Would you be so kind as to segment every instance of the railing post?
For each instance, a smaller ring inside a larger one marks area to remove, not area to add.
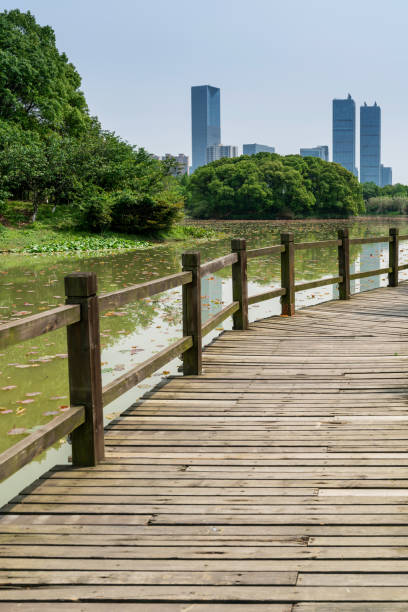
[[[184,285],[182,290],[183,312],[183,336],[192,336],[193,342],[193,346],[183,353],[183,375],[200,375],[202,372],[202,338],[201,295],[201,283],[200,252],[188,252],[182,254],[182,261],[183,271],[191,271],[192,275],[192,282]]]
[[[285,233],[281,235],[281,244],[285,246],[285,250],[281,254],[281,287],[286,289],[286,294],[281,297],[282,311],[282,315],[293,316],[295,313],[295,293],[294,289],[295,281],[295,271],[294,248],[294,237],[293,233]]]
[[[338,230],[338,239],[342,241],[341,245],[338,246],[338,262],[339,276],[341,276],[343,280],[339,284],[339,300],[346,300],[350,299],[350,255],[349,232],[347,228]]]
[[[240,306],[239,310],[233,314],[233,330],[244,330],[248,329],[248,296],[247,273],[247,263],[246,240],[241,238],[231,240],[231,251],[238,254],[238,261],[232,265],[232,285],[233,301],[238,301]]]
[[[399,228],[390,228],[389,231],[390,242],[389,243],[389,266],[392,270],[388,275],[388,284],[393,287],[397,287],[399,283],[399,269],[398,271],[399,263]]]
[[[81,321],[67,326],[68,360],[70,396],[70,405],[83,405],[85,409],[85,423],[72,431],[72,460],[74,465],[81,466],[94,466],[104,458],[104,438],[101,369],[99,319],[99,313],[97,291],[97,279],[95,273],[74,273],[65,277],[66,304],[79,304],[81,308]]]

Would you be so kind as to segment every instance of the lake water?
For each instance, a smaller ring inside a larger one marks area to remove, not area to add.
[[[97,274],[100,294],[177,272],[181,270],[181,253],[186,250],[200,250],[202,262],[230,253],[230,238],[246,237],[249,249],[279,243],[279,232],[292,231],[296,241],[313,241],[337,237],[337,229],[349,226],[351,237],[358,237],[387,235],[389,227],[398,226],[401,233],[408,234],[408,221],[386,219],[378,221],[266,222],[220,222],[209,224],[226,234],[225,238],[208,242],[177,243],[155,247],[147,250],[90,256],[62,256],[2,255],[0,261],[0,324],[53,308],[64,303],[64,275],[76,271],[93,271]],[[66,350],[66,333],[63,329],[11,347],[0,355],[0,453],[67,408],[69,403]],[[103,385],[181,337],[181,289],[177,288],[150,299],[145,299],[112,312],[101,313]],[[0,485],[0,506],[52,466],[69,462],[70,446],[64,439],[58,444]],[[337,248],[297,250],[295,273],[297,283],[337,275]],[[202,279],[202,301],[204,321],[231,301],[231,272],[229,268]],[[280,263],[278,255],[250,260],[248,266],[249,296],[280,285]],[[355,272],[386,267],[388,263],[388,243],[351,246],[351,271]],[[181,362],[176,360],[105,408],[106,423],[112,419],[160,381],[163,377],[177,372]],[[296,308],[338,297],[336,285],[296,293]],[[279,298],[250,306],[250,321],[280,313]],[[386,275],[352,281],[352,293],[386,284]],[[204,339],[207,343],[224,329],[232,328],[230,319]],[[408,261],[408,242],[401,242],[400,259],[403,264]],[[402,272],[400,278],[407,278],[407,272]]]

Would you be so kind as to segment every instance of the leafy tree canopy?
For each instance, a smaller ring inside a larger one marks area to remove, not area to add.
[[[80,90],[81,78],[64,53],[60,54],[56,46],[55,36],[51,27],[38,25],[30,12],[24,13],[17,10],[0,12],[0,118],[16,122],[25,128],[37,130],[53,129],[65,134],[77,134],[83,131],[88,119],[87,105],[83,94]]]
[[[288,218],[318,216],[347,217],[365,212],[360,186],[355,176],[339,165],[327,162],[317,158],[292,155],[284,157],[277,154],[260,153],[255,155],[221,159],[199,168],[193,174],[188,186],[188,211],[194,216],[201,218],[247,219]]]
[[[9,196],[28,196],[33,204],[32,221],[35,221],[39,206],[46,200],[59,205],[69,205],[77,208],[79,223],[93,230],[114,228],[119,231],[150,232],[166,230],[178,216],[184,200],[184,187],[170,175],[171,167],[155,159],[144,150],[132,146],[112,132],[103,130],[98,120],[90,117],[84,95],[80,90],[81,78],[64,53],[59,53],[52,28],[39,26],[32,14],[14,10],[0,12],[0,201]]]

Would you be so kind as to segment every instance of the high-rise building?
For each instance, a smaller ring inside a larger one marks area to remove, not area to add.
[[[177,155],[173,155],[168,153],[166,153],[162,160],[173,160],[174,165],[170,167],[170,173],[174,176],[178,176],[186,174],[189,174],[189,157],[181,153]]]
[[[225,157],[230,158],[238,157],[238,146],[235,146],[218,144],[216,145],[211,145],[207,147],[206,156],[206,164],[211,162]]]
[[[243,147],[243,155],[253,155],[262,152],[275,153],[275,147],[253,143],[255,144],[244,144]]]
[[[349,93],[347,99],[333,99],[333,162],[339,163],[345,168],[357,176],[357,170],[355,166],[355,142],[356,138],[355,121],[355,102]]]
[[[392,185],[392,167],[386,167],[381,164],[380,171],[381,187],[387,186],[388,185]]]
[[[318,146],[310,148],[300,148],[300,155],[303,157],[317,157],[329,162],[329,147],[325,145],[321,146]]]
[[[370,107],[365,103],[360,108],[360,183],[373,182],[377,185],[381,185],[381,175],[380,171],[381,161],[381,110],[377,103]]]
[[[192,167],[193,171],[198,167],[206,164],[207,146],[220,144],[221,140],[220,113],[220,89],[209,85],[191,87],[191,105],[192,127]]]

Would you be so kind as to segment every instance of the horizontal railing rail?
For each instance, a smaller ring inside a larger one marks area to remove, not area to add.
[[[99,310],[103,311],[122,306],[142,298],[150,297],[181,285],[192,282],[192,275],[188,272],[183,272],[135,285],[99,296]]]
[[[348,229],[339,230],[337,239],[295,243],[292,233],[281,234],[280,244],[247,250],[245,239],[232,239],[231,253],[201,264],[199,252],[184,253],[182,257],[183,268],[181,272],[97,296],[97,276],[93,273],[76,273],[65,276],[66,305],[38,314],[0,325],[0,349],[63,327],[67,329],[70,402],[72,407],[0,455],[0,480],[4,480],[64,436],[71,434],[73,464],[80,466],[96,465],[104,456],[103,408],[177,357],[183,358],[183,375],[200,375],[202,371],[202,338],[218,327],[223,321],[232,316],[234,330],[248,329],[248,309],[250,305],[280,297],[283,315],[292,316],[295,312],[295,293],[334,284],[339,285],[339,300],[351,298],[350,281],[377,275],[388,274],[388,285],[398,286],[400,271],[408,270],[408,264],[399,264],[399,241],[408,239],[408,235],[399,235],[398,229],[391,228],[388,236],[349,239]],[[102,387],[100,347],[99,312],[121,307],[134,301],[159,294],[175,287],[182,287],[183,337]],[[295,284],[295,251],[328,247],[338,247],[338,275]],[[230,266],[232,278],[232,301],[202,324],[201,291],[201,278]],[[279,255],[281,264],[281,287],[275,287],[256,295],[248,296],[248,259]],[[350,245],[372,244],[389,242],[389,266],[374,270],[350,273]]]
[[[315,281],[307,282],[299,284],[295,284],[295,292],[307,290],[329,285],[334,284],[341,283],[344,277],[338,276],[337,277],[325,278]]]
[[[299,250],[315,248],[320,248],[337,246],[341,245],[342,241],[340,240],[331,239],[331,240],[318,241],[314,242],[295,243],[295,250]]]
[[[355,273],[350,274],[350,278],[351,280],[364,278],[377,275],[387,274],[393,271],[391,267],[386,267],[388,268],[384,268]]]
[[[372,237],[349,239],[350,244],[368,244],[383,243],[392,242],[394,238],[393,236],[384,236],[380,237]]]
[[[59,415],[38,430],[32,433],[2,453],[0,455],[0,482],[6,479],[32,460],[59,440],[70,433],[85,422],[85,411],[84,407],[72,407],[65,412]]]
[[[263,247],[255,249],[251,249],[247,251],[247,259],[258,257],[262,257],[273,254],[279,254],[285,251],[285,245],[272,245],[274,246]]]
[[[77,322],[80,320],[80,310],[79,306],[71,305],[65,305],[54,309],[27,317],[14,321],[6,323],[0,326],[0,350],[22,341],[28,340]]]

